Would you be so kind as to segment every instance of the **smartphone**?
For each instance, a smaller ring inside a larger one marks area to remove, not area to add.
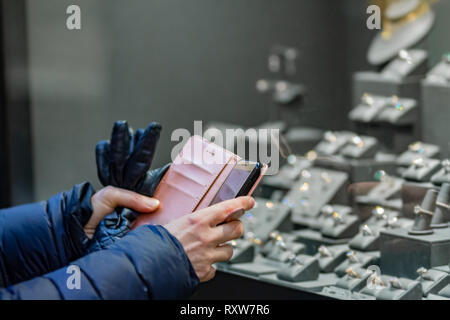
[[[212,201],[210,205],[213,205],[220,202],[242,196],[248,195],[250,191],[260,176],[261,172],[262,164],[258,162],[246,161],[239,161],[228,176],[223,184]]]

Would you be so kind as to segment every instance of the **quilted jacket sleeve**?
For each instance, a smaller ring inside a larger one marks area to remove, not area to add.
[[[175,299],[186,298],[193,292],[199,281],[180,243],[163,227],[146,225],[136,229],[106,249],[92,253],[71,263],[79,272],[78,286],[70,285],[72,277],[76,274],[65,267],[40,277],[0,290],[0,299],[143,299]]]
[[[83,227],[89,219],[92,213],[91,198],[94,193],[92,186],[87,182],[74,187],[70,190],[56,195],[46,201],[0,210],[0,287],[6,287],[16,283],[24,281],[60,268],[86,254],[89,240],[83,231]]]

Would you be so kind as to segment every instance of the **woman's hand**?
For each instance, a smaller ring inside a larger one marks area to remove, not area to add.
[[[230,213],[238,209],[248,210],[252,208],[255,202],[253,198],[247,196],[225,201],[220,203],[184,216],[172,221],[164,227],[180,241],[197,275],[201,282],[207,281],[211,279],[215,276],[215,268],[211,265],[217,262],[221,262],[228,261],[233,256],[233,248],[228,244],[223,243],[241,237],[244,231],[243,226],[241,221],[237,220],[226,223],[223,223]]]
[[[109,214],[113,212],[116,207],[124,207],[143,213],[147,213],[155,211],[159,207],[159,202],[157,199],[141,195],[131,191],[110,186],[108,186],[97,192],[91,199],[93,208],[92,216],[84,227],[84,231],[91,240],[99,223]]]

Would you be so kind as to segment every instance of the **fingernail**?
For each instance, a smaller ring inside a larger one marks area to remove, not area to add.
[[[148,207],[153,208],[155,208],[159,206],[160,202],[160,201],[154,198],[148,198],[147,200],[146,198],[146,202],[148,206]]]

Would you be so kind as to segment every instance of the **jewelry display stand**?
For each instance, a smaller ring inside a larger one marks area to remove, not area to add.
[[[383,96],[371,95],[365,92],[361,98],[361,103],[357,104],[357,106],[351,110],[348,116],[351,121],[355,121],[365,123],[370,123],[375,121],[380,113],[387,107],[387,99]]]
[[[345,260],[346,254],[349,250],[348,246],[344,245],[324,246],[323,245],[318,248],[318,252],[314,257],[319,261],[320,272],[327,273],[333,272],[336,267]]]
[[[284,205],[292,210],[292,221],[296,224],[308,226],[311,220],[316,218],[320,215],[322,207],[328,203],[337,199],[339,195],[347,195],[346,189],[348,180],[348,174],[330,170],[315,168],[302,171],[300,180],[297,181],[282,201]]]
[[[438,295],[444,299],[450,299],[450,284],[441,289],[438,293]]]
[[[402,50],[395,59],[390,62],[381,72],[366,71],[356,72],[353,76],[353,104],[357,105],[364,93],[368,93],[373,95],[388,96],[396,95],[400,97],[408,97],[419,101],[420,85],[420,78],[426,73],[427,65],[427,55],[426,51],[418,49],[408,50]]]
[[[248,241],[240,239],[238,239],[231,243],[231,244],[233,248],[233,254],[232,258],[227,262],[231,264],[236,263],[250,262],[254,260],[255,255],[255,251],[256,249],[254,244]]]
[[[323,136],[323,139],[318,143],[314,149],[317,153],[319,157],[324,157],[336,155],[340,152],[343,147],[347,145],[350,140],[355,134],[351,132],[347,131],[326,131]]]
[[[414,213],[416,214],[413,227],[407,231],[411,235],[425,235],[434,233],[431,227],[431,222],[434,212],[436,208],[436,204],[438,193],[438,191],[430,189],[427,192],[423,200],[421,205],[416,205],[414,209]]]
[[[450,232],[445,229],[434,229],[432,234],[422,235],[415,235],[409,234],[408,230],[404,229],[395,229],[391,230],[382,230],[380,233],[380,251],[381,253],[380,266],[384,272],[395,275],[400,275],[412,278],[416,277],[416,270],[422,266],[428,269],[434,267],[446,265],[450,260]]]
[[[447,53],[442,59],[428,74],[426,79],[423,80],[421,84],[422,108],[422,125],[423,139],[426,141],[432,141],[438,145],[441,148],[443,157],[450,157],[450,148],[448,135],[442,133],[448,131],[448,119],[450,119],[450,109],[448,106],[448,101],[450,101],[450,58]]]
[[[323,135],[323,130],[313,128],[303,127],[292,127],[283,135],[289,147],[291,152],[295,154],[303,154],[309,150],[313,149],[320,141]]]
[[[369,278],[372,274],[371,271],[363,268],[353,267],[355,268],[350,268],[346,270],[346,274],[336,282],[336,286],[332,288],[336,288],[341,295],[343,293],[350,296],[351,292],[359,291],[365,287]]]
[[[446,159],[441,162],[442,169],[440,170],[431,177],[431,182],[436,185],[441,185],[444,183],[450,183],[450,159]]]
[[[319,215],[316,219],[310,221],[310,223],[308,226],[310,229],[315,230],[320,232],[322,228],[326,221],[330,219],[332,220],[333,218],[334,213],[336,213],[340,216],[346,216],[352,213],[353,209],[351,207],[340,205],[332,205],[328,204],[323,207],[322,208]]]
[[[363,251],[375,251],[379,249],[379,233],[381,228],[374,227],[370,227],[366,224],[361,227],[360,232],[354,237],[350,240],[349,245],[351,249]]]
[[[278,203],[261,198],[255,198],[255,207],[249,211],[240,219],[243,223],[245,232],[247,237],[257,239],[263,243],[268,240],[272,231],[277,230],[284,232],[290,231],[292,228],[292,223],[290,219],[290,208]]]
[[[349,267],[353,269],[358,268],[366,268],[371,265],[377,265],[379,258],[378,252],[366,252],[366,253],[353,250],[349,250],[346,254],[346,258],[334,271],[337,275],[341,277],[345,275]]]
[[[404,171],[403,170],[402,177],[406,180],[421,182],[426,182],[430,181],[431,177],[440,169],[441,161],[434,159],[418,158],[412,162],[414,163]]]
[[[433,269],[428,270],[428,269],[422,267],[417,270],[419,277],[415,280],[421,283],[424,298],[430,294],[438,294],[440,290],[441,290],[449,284],[450,284],[450,276],[448,273]]]
[[[424,159],[433,159],[439,158],[440,154],[440,147],[436,145],[424,143],[419,141],[409,145],[407,150],[402,153],[397,159],[396,164],[403,167],[408,167],[412,165],[415,161],[421,158]]]
[[[354,135],[346,146],[345,145],[339,153],[346,158],[353,159],[364,159],[373,158],[379,149],[378,141],[375,138],[367,136],[362,136]]]
[[[258,276],[264,274],[275,273],[289,260],[292,255],[303,254],[305,251],[305,245],[294,242],[295,237],[287,233],[281,233],[274,231],[270,233],[269,239],[261,249],[256,251],[256,255],[253,261],[244,263],[237,263],[230,265],[229,269],[254,276]]]
[[[353,130],[361,134],[372,136],[383,142],[391,152],[399,153],[411,142],[419,138],[421,130],[418,101],[420,101],[420,87],[421,75],[425,74],[427,61],[427,53],[422,50],[412,50],[408,51],[402,50],[398,57],[392,61],[380,72],[374,72],[368,71],[355,73],[353,77],[353,105],[357,107],[350,113],[349,117],[353,122]],[[385,103],[383,106],[381,97],[385,97]],[[362,96],[363,104],[359,104]]]
[[[422,291],[420,282],[412,280],[405,278],[401,278],[393,277],[385,275],[379,275],[378,277],[380,281],[378,286],[371,287],[365,286],[361,291],[361,293],[373,296],[378,300],[422,300]]]
[[[283,265],[283,266],[277,273],[277,277],[281,280],[292,282],[296,282],[316,280],[318,277],[320,272],[318,260],[316,258],[306,255],[298,255],[291,258],[289,262]]]
[[[376,186],[369,190],[369,191],[366,195],[362,195],[355,197],[355,202],[360,205],[379,205],[387,208],[396,209],[401,209],[401,201],[399,201],[401,194],[401,188],[404,181],[402,179],[388,175],[383,169],[375,173],[375,177],[379,182]]]
[[[290,155],[287,160],[287,163],[280,168],[278,174],[270,176],[265,176],[261,182],[264,188],[272,189],[267,193],[263,191],[266,194],[270,194],[275,190],[281,190],[286,191],[292,188],[295,182],[299,177],[303,169],[308,169],[311,165],[311,161],[292,155]]]
[[[355,215],[349,214],[342,215],[337,211],[335,211],[331,218],[326,219],[321,229],[321,234],[325,237],[336,239],[346,239],[350,238],[354,236],[358,233],[360,222],[359,217]]]
[[[449,228],[450,216],[450,183],[444,183],[441,188],[437,197],[436,203],[436,207],[431,221],[431,228]],[[450,229],[449,230],[450,233]]]

